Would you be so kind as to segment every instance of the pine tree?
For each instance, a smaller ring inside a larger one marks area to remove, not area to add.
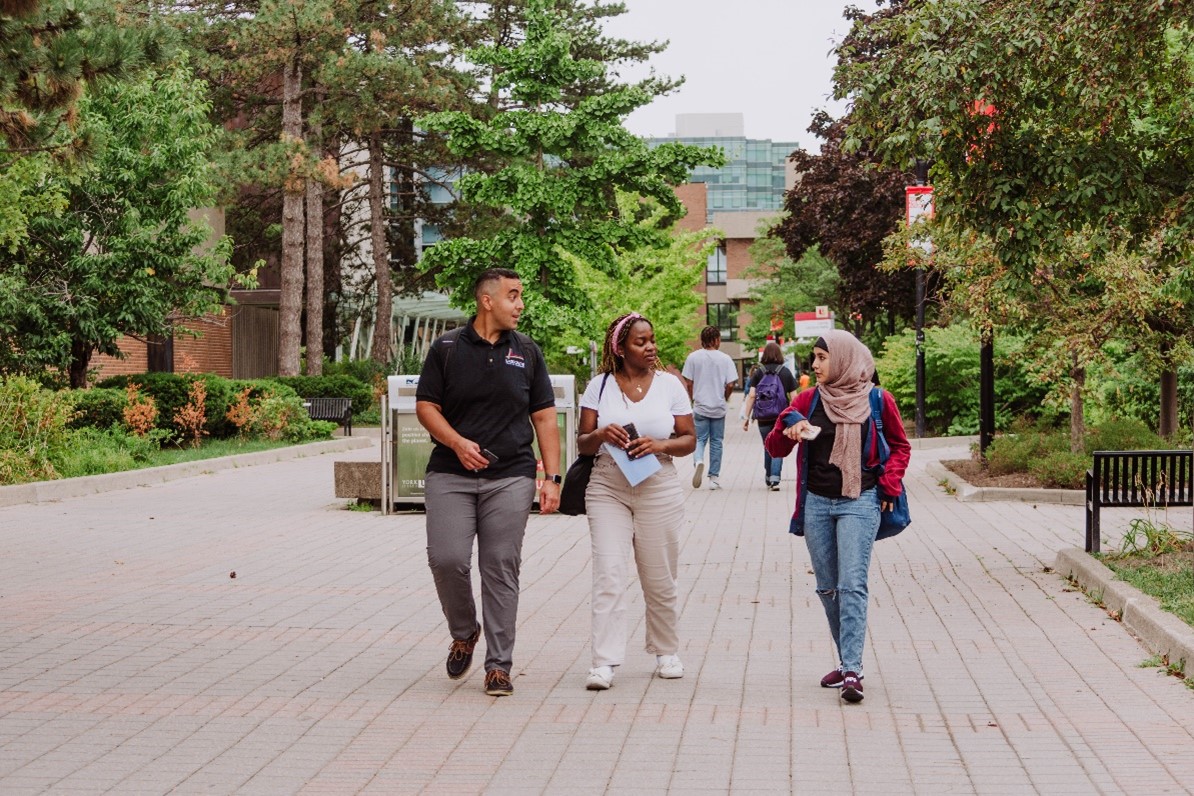
[[[568,97],[581,86],[597,83],[606,71],[600,62],[573,57],[572,42],[550,0],[530,0],[525,42],[515,47],[485,46],[468,51],[467,60],[493,70],[495,88],[511,107],[485,121],[461,112],[443,112],[425,117],[419,125],[445,134],[448,150],[460,158],[486,158],[503,165],[491,174],[472,172],[461,178],[457,186],[466,200],[492,209],[499,214],[494,232],[483,237],[457,237],[438,244],[426,254],[424,268],[436,271],[439,286],[449,289],[459,306],[468,306],[471,284],[480,270],[497,265],[514,268],[522,278],[527,306],[523,330],[540,340],[559,339],[590,307],[589,297],[579,284],[572,258],[581,259],[606,276],[618,275],[617,252],[667,244],[666,232],[637,224],[633,215],[619,210],[616,192],[623,191],[652,200],[677,219],[683,211],[671,187],[686,180],[696,164],[720,165],[724,159],[716,151],[674,143],[652,148],[622,127],[622,118],[651,99],[643,88],[625,87],[586,97],[570,108]]]

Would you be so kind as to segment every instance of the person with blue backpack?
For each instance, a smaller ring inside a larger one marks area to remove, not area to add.
[[[870,350],[849,332],[834,329],[814,343],[812,368],[816,377],[815,387],[799,392],[778,419],[764,442],[771,456],[784,458],[797,449],[797,493],[789,531],[805,538],[815,577],[816,591],[825,612],[840,665],[821,679],[822,688],[840,688],[841,699],[855,704],[863,699],[863,654],[867,617],[869,567],[874,541],[899,532],[908,521],[902,481],[912,451],[892,394],[872,384],[875,368]],[[900,523],[887,525],[892,509],[903,512]]]
[[[763,350],[759,367],[752,372],[748,382],[747,393],[743,409],[743,431],[747,430],[751,421],[756,420],[761,438],[764,442],[781,412],[789,405],[789,395],[797,389],[797,379],[784,363],[783,351],[775,341],[768,341]],[[783,459],[769,455],[765,445],[763,451],[765,485],[772,491],[778,491],[781,479]]]

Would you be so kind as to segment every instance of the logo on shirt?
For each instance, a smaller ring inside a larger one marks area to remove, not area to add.
[[[526,365],[524,358],[512,349],[509,349],[506,355],[505,362],[507,365],[525,369]]]

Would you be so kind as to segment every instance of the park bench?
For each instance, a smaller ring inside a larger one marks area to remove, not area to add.
[[[1104,507],[1149,507],[1192,506],[1192,475],[1194,460],[1194,450],[1152,450],[1148,451],[1099,451],[1093,453],[1093,467],[1086,472],[1085,511],[1086,552],[1098,553],[1101,547],[1099,510]]]
[[[314,397],[306,399],[309,417],[313,420],[319,420],[335,422],[344,427],[347,436],[352,436],[352,403],[350,398],[332,397]]]

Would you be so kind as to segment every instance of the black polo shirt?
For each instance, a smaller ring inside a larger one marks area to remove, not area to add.
[[[497,455],[499,461],[478,472],[467,470],[460,462],[454,451],[436,440],[426,471],[490,478],[518,476],[536,477],[536,461],[532,447],[534,432],[530,414],[555,405],[554,393],[541,350],[528,336],[515,332],[503,331],[495,345],[479,336],[474,328],[475,315],[466,326],[449,332],[436,340],[424,363],[416,391],[416,400],[436,403],[455,431]]]

